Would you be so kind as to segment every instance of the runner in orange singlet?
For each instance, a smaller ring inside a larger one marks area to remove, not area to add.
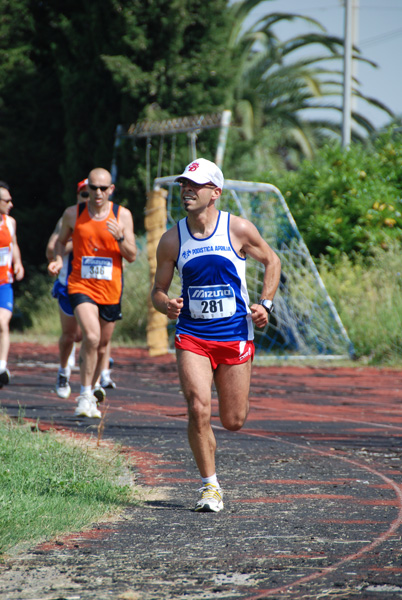
[[[68,278],[71,270],[72,254],[72,240],[69,240],[65,247],[65,253],[63,257],[63,266],[52,288],[52,297],[58,300],[60,321],[62,331],[59,340],[59,358],[60,362],[58,370],[55,391],[60,398],[67,399],[71,393],[70,381],[71,369],[75,366],[76,348],[76,343],[81,341],[82,337],[81,331],[75,318],[73,309],[68,296]],[[100,387],[116,389],[116,385],[111,376],[111,364],[113,360],[110,355],[110,345],[109,343],[104,359],[100,380]],[[46,257],[49,263],[54,260],[54,252],[60,229],[62,218],[59,218],[55,228],[50,237],[46,249]],[[88,182],[87,178],[78,182],[76,192],[77,204],[89,201],[89,193],[87,187]]]
[[[89,173],[88,180],[89,202],[84,204],[71,206],[64,212],[55,251],[55,260],[48,265],[49,274],[57,275],[62,267],[62,248],[71,236],[73,244],[73,255],[72,270],[68,280],[69,299],[74,310],[74,314],[81,328],[83,336],[80,359],[81,392],[77,400],[78,405],[75,411],[76,416],[102,417],[96,403],[104,399],[105,393],[102,388],[94,388],[100,373],[106,348],[112,336],[116,320],[121,319],[121,301],[123,277],[122,268],[122,257],[132,263],[136,256],[136,248],[132,215],[128,209],[114,204],[109,199],[114,190],[110,172],[101,168],[96,168]]]
[[[72,270],[68,280],[68,289],[69,295],[84,294],[90,297],[98,305],[119,305],[121,301],[122,289],[122,255],[117,241],[110,233],[106,225],[108,219],[119,218],[120,206],[109,201],[109,211],[102,219],[103,223],[93,218],[93,214],[87,202],[77,206],[75,227],[72,235],[73,251]]]

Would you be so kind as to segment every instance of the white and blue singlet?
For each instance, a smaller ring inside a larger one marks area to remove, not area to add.
[[[230,216],[229,212],[219,211],[216,227],[211,236],[203,239],[195,238],[189,230],[186,217],[178,222],[178,229],[180,246],[177,262],[177,267],[181,280],[182,288],[183,306],[176,324],[176,333],[190,335],[207,340],[226,341],[253,340],[254,334],[245,275],[246,267],[246,259],[237,254],[232,245],[229,232]]]

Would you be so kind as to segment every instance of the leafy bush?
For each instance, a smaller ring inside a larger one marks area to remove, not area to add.
[[[402,241],[402,135],[394,126],[366,145],[355,143],[347,150],[343,150],[338,144],[328,145],[321,150],[313,161],[304,161],[297,172],[286,173],[270,179],[282,192],[312,255],[317,258],[322,255],[333,261],[339,260],[345,254],[352,258],[353,253],[371,257],[377,248],[387,249],[392,240]]]
[[[374,249],[374,257],[366,258],[356,255],[352,260],[344,254],[335,266],[324,260],[320,262],[319,269],[327,290],[334,301],[343,322],[353,343],[358,357],[366,356],[371,364],[394,365],[399,364],[402,351],[402,274],[399,243],[391,242],[388,250]]]

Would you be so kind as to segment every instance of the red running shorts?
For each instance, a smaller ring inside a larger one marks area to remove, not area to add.
[[[254,342],[250,341],[226,341],[222,342],[218,341],[205,340],[185,334],[176,334],[175,341],[175,346],[177,349],[189,351],[202,356],[208,357],[211,363],[212,368],[215,370],[219,364],[241,364],[253,359],[255,352]]]

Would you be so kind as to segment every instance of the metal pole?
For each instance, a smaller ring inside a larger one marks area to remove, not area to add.
[[[196,146],[197,136],[197,131],[193,131],[189,133],[190,146],[190,150],[191,160],[194,161],[197,157],[197,150]]]
[[[121,141],[121,137],[123,133],[123,130],[122,125],[117,125],[115,135],[115,140],[114,144],[112,160],[111,169],[112,182],[116,184],[117,178],[117,151]]]
[[[360,0],[352,0],[352,56],[353,58],[353,49],[358,47],[359,43],[359,8]],[[352,85],[357,80],[358,74],[358,67],[359,61],[352,58]],[[357,110],[357,102],[358,104],[357,96],[352,94],[352,113]]]
[[[215,159],[216,164],[221,168],[222,168],[227,138],[229,128],[231,120],[231,110],[224,110],[222,114],[221,126],[220,130],[219,135]]]
[[[344,58],[343,101],[343,113],[342,136],[342,147],[345,148],[350,145],[351,137],[351,104],[352,82],[352,7],[352,0],[345,0],[345,17],[344,40]]]

